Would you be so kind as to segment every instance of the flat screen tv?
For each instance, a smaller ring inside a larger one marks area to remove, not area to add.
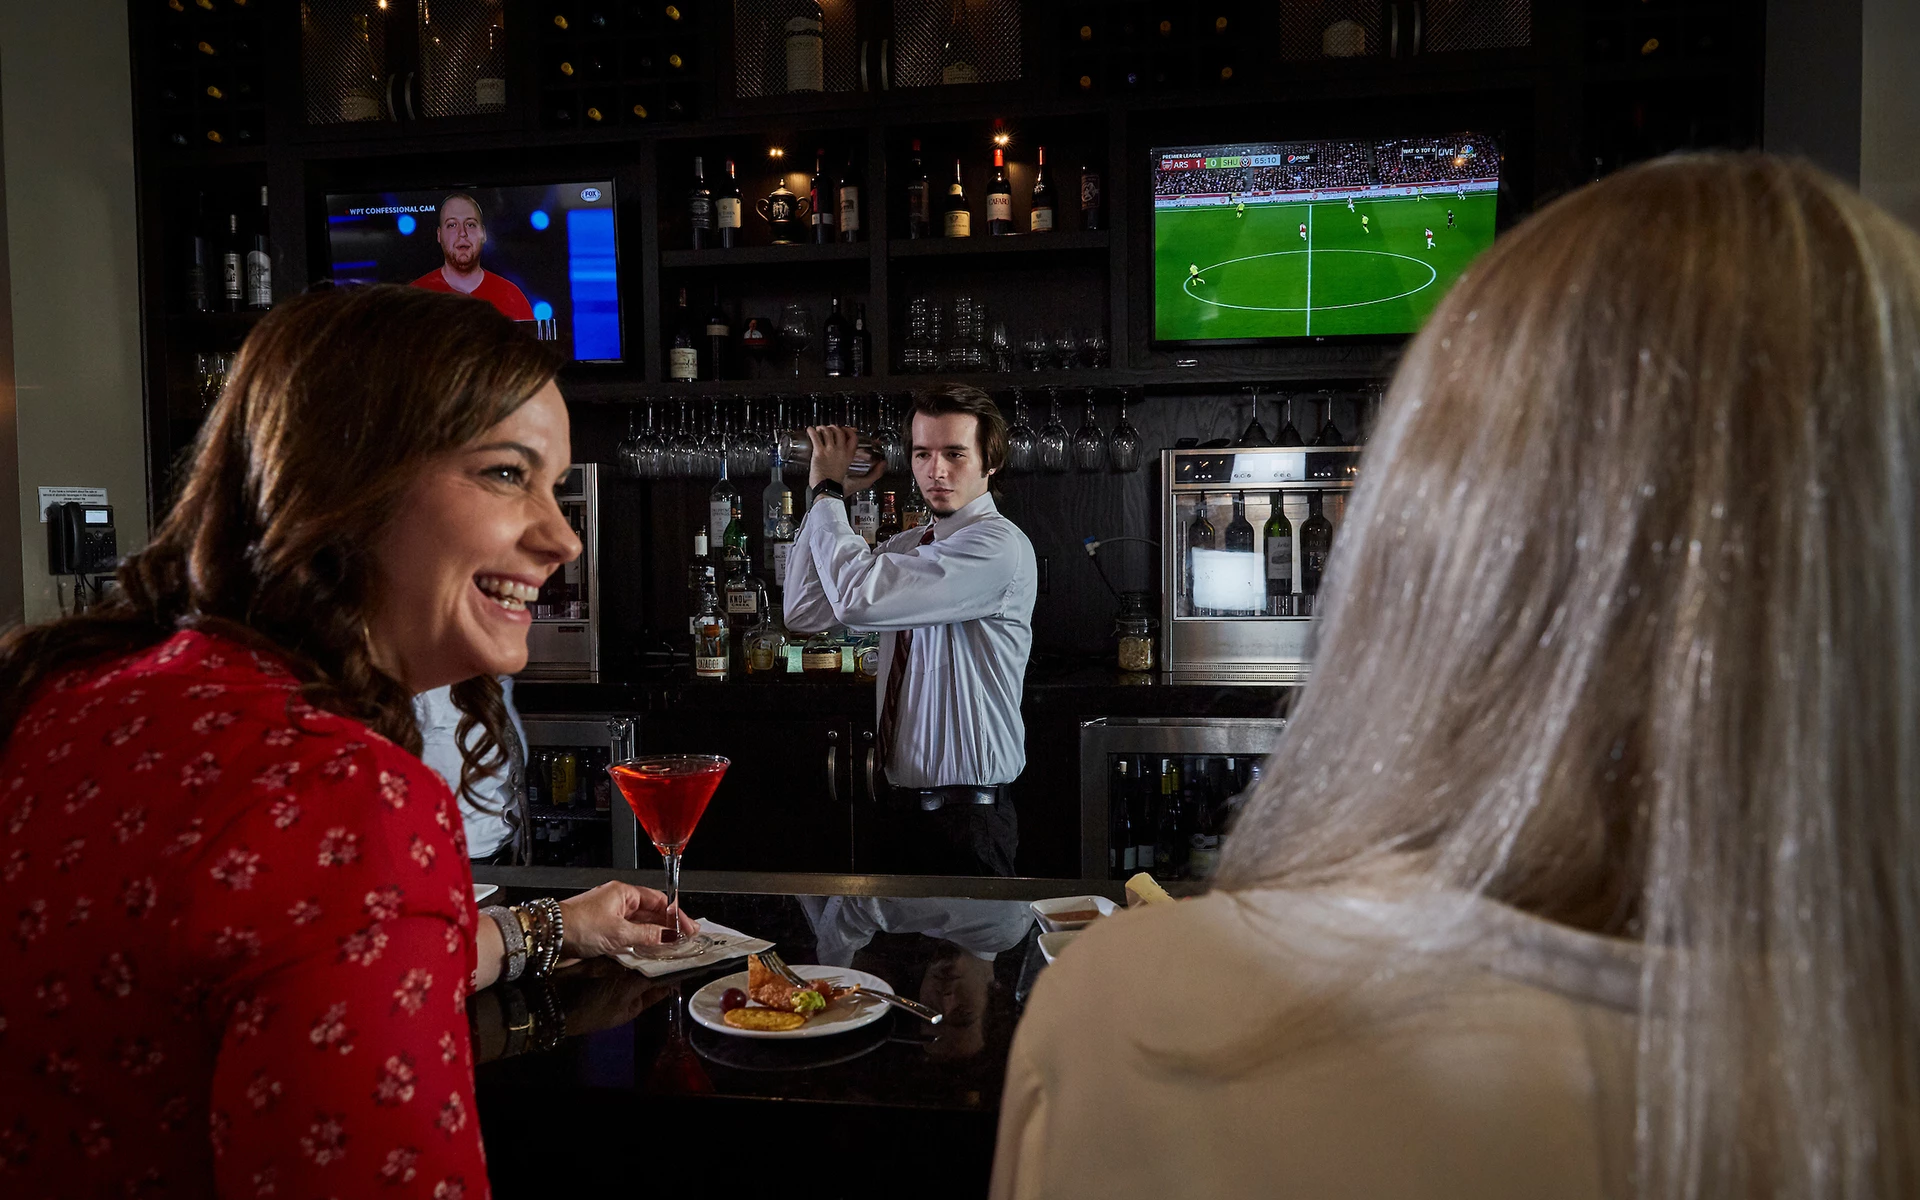
[[[1412,333],[1468,263],[1493,241],[1501,159],[1492,138],[1474,132],[1440,137],[1332,140],[1169,147],[1153,149],[1154,340],[1179,345]]]
[[[514,319],[528,322],[539,337],[554,339],[576,361],[616,361],[623,358],[612,182],[605,180],[501,187],[460,187],[327,195],[326,204],[332,277],[338,284],[386,282],[465,292],[491,302]]]

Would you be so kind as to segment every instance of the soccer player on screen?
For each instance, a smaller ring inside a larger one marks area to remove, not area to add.
[[[1446,225],[1449,229],[1455,227],[1455,217],[1454,210],[1448,209],[1446,212]]]
[[[1369,218],[1365,214],[1360,217],[1363,233],[1370,233]]]
[[[442,265],[413,281],[413,286],[434,290],[469,295],[490,302],[502,313],[515,320],[534,320],[531,304],[518,287],[501,275],[484,270],[478,261],[487,239],[481,207],[471,195],[456,192],[444,197],[437,211],[436,237],[443,256]]]
[[[1434,233],[1430,226],[1424,229],[1424,235],[1426,239],[1426,249],[1434,249]]]
[[[1346,205],[1350,213],[1355,212],[1356,211],[1354,197],[1350,195],[1347,198]]]
[[[1303,222],[1298,228],[1299,236],[1303,241],[1307,239],[1308,233],[1308,226]]]
[[[1245,202],[1236,198],[1235,206],[1236,218],[1243,218],[1245,211]]]
[[[1204,285],[1205,281],[1200,275],[1200,271],[1197,264],[1190,264],[1189,269],[1189,285]]]

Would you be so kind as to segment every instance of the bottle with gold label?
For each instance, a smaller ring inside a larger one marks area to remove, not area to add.
[[[745,649],[746,670],[749,674],[784,673],[787,669],[786,649],[789,641],[779,610],[776,606],[769,609],[768,619],[748,637]]]
[[[724,680],[729,677],[731,643],[728,619],[718,602],[718,598],[709,594],[700,612],[696,614],[693,659],[695,677],[701,679]]]
[[[809,676],[837,676],[841,673],[842,661],[840,641],[831,630],[824,630],[810,636],[803,645],[801,657],[802,671]]]

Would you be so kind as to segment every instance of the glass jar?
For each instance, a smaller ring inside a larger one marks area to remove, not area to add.
[[[1149,594],[1129,591],[1122,595],[1122,607],[1116,619],[1117,660],[1120,671],[1132,673],[1145,673],[1155,669],[1155,632],[1158,622],[1151,614]]]

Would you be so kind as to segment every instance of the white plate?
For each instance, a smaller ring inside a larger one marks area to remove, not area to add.
[[[494,884],[473,884],[475,904],[482,903],[500,890],[500,885]]]
[[[1046,963],[1050,965],[1079,934],[1079,930],[1069,929],[1042,934],[1038,939],[1039,948]]]
[[[1112,915],[1117,907],[1113,901],[1101,896],[1084,895],[1033,901],[1030,906],[1044,930],[1049,933],[1081,929],[1090,922],[1065,922],[1054,920],[1051,914],[1092,908],[1098,911],[1103,917]]]
[[[722,994],[730,988],[747,989],[748,973],[741,971],[715,980],[700,988],[688,1002],[688,1011],[699,1025],[718,1032],[744,1038],[782,1040],[824,1037],[846,1032],[871,1024],[885,1014],[889,1006],[880,999],[858,995],[842,999],[798,1029],[791,1031],[750,1030],[736,1028],[724,1023],[720,1002]],[[839,986],[857,986],[874,991],[893,991],[887,982],[874,975],[850,968],[799,964],[792,964],[792,969],[804,979],[825,979]]]

